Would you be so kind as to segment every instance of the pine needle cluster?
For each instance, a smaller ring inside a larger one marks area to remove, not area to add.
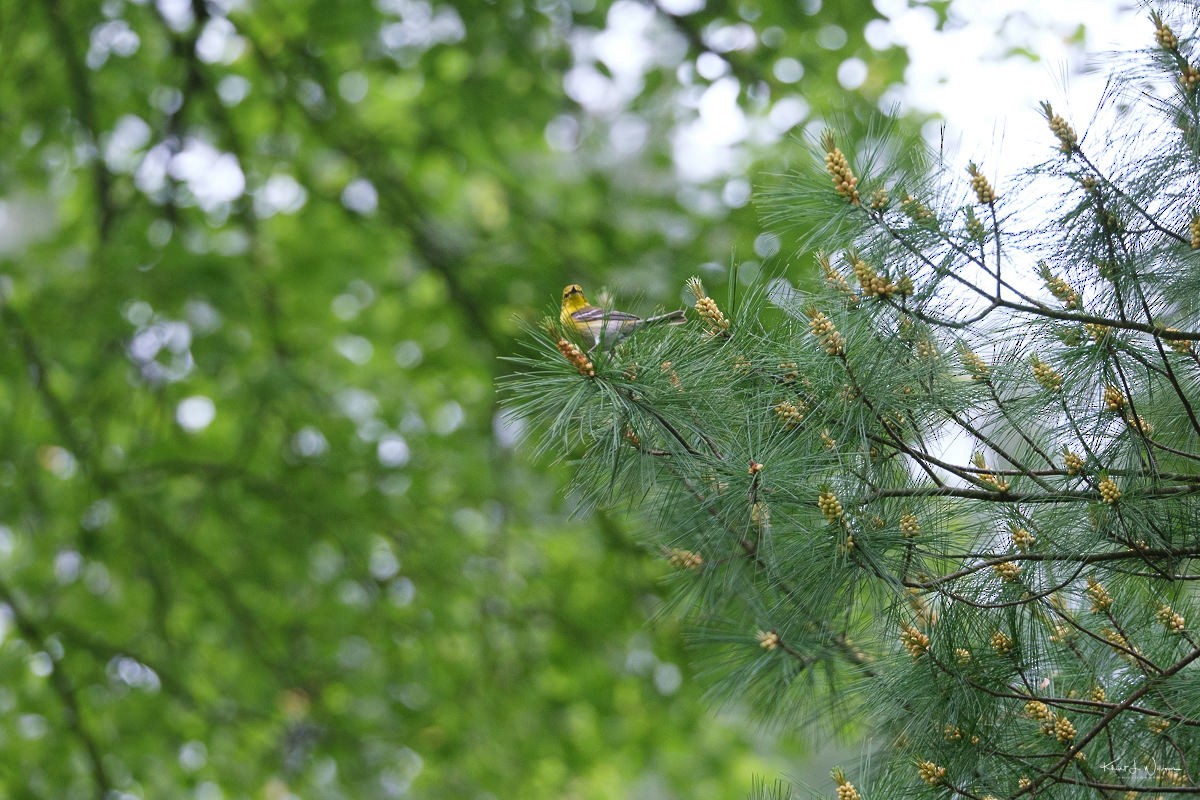
[[[1156,11],[1137,70],[1114,81],[1140,90],[1126,102],[1125,129],[1081,128],[1045,103],[1047,159],[1010,186],[994,187],[974,161],[953,180],[933,165],[905,172],[881,166],[888,141],[856,147],[829,134],[815,142],[814,166],[772,197],[771,220],[811,231],[824,287],[805,293],[781,279],[718,311],[728,324],[714,337],[709,307],[682,329],[646,331],[594,357],[594,375],[585,375],[547,338],[509,386],[515,405],[546,432],[542,446],[578,459],[578,487],[593,502],[625,499],[653,513],[654,546],[672,565],[676,603],[693,621],[716,698],[753,702],[768,719],[789,726],[812,715],[881,744],[861,778],[835,769],[839,797],[1114,797],[1200,794],[1200,566],[1200,249],[1200,108],[1195,34]],[[899,204],[858,200],[903,197]]]

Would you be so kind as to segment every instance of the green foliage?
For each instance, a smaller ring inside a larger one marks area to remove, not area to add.
[[[786,158],[788,127],[837,108],[869,107],[901,75],[903,53],[870,51],[861,31],[876,10],[861,0],[798,16],[794,2],[771,1],[673,15],[644,3],[443,2],[0,0],[0,656],[0,796],[31,797],[627,797],[638,791],[716,797],[740,793],[773,754],[732,718],[713,722],[698,705],[671,622],[643,630],[659,609],[662,565],[643,561],[618,515],[573,520],[556,475],[516,457],[492,388],[517,335],[568,280],[621,282],[624,292],[659,296],[698,265],[753,251],[756,234],[747,181],[757,157]],[[670,141],[699,118],[698,100],[719,81],[762,137],[714,152],[711,175],[679,176]],[[832,80],[838,63],[852,56],[869,64],[869,82],[850,96]],[[636,29],[635,58],[594,44],[625,24]],[[806,108],[772,125],[772,111],[798,108],[794,75],[803,69]],[[819,31],[837,25],[846,41],[818,46]]]
[[[1199,75],[1193,30],[1180,38],[1154,13],[1154,41],[1115,82],[1130,92],[1112,129],[1080,131],[1046,104],[1051,157],[1014,185],[995,188],[979,164],[953,176],[930,158],[905,175],[869,156],[889,147],[885,135],[854,148],[829,133],[816,142],[813,163],[771,196],[771,220],[809,232],[803,246],[816,245],[823,286],[807,292],[780,278],[742,296],[722,329],[702,288],[686,329],[642,332],[594,359],[595,375],[581,375],[548,340],[511,385],[516,409],[546,424],[546,446],[580,452],[577,485],[595,503],[629,499],[654,513],[651,542],[675,568],[675,601],[691,624],[718,701],[751,702],[766,719],[786,728],[812,721],[872,743],[875,768],[852,780],[867,797],[1087,797],[1200,791],[1194,756],[1200,749],[1200,640],[1195,632],[1200,474],[1200,310],[1195,289],[1200,278]]]

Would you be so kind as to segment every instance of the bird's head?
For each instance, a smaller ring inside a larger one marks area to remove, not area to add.
[[[562,295],[562,307],[566,313],[572,313],[587,306],[587,301],[583,293],[582,287],[578,284],[570,284],[564,287]]]

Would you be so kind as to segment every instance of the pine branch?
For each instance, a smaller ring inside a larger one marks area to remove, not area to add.
[[[644,462],[637,490],[658,513],[673,564],[688,571],[688,607],[698,620],[768,620],[753,639],[736,627],[719,640],[733,652],[721,692],[751,692],[780,717],[819,698],[791,694],[797,674],[811,679],[826,655],[852,667],[872,731],[890,742],[875,780],[879,796],[908,796],[915,781],[967,797],[1020,796],[1053,788],[1065,797],[1193,790],[1189,755],[1200,749],[1200,695],[1189,688],[1200,605],[1190,588],[1200,577],[1200,450],[1200,330],[1200,187],[1193,185],[1196,152],[1180,119],[1200,130],[1200,75],[1177,37],[1157,18],[1159,48],[1178,48],[1149,68],[1173,70],[1177,96],[1145,111],[1166,114],[1163,129],[1129,138],[1155,155],[1141,158],[1113,143],[1110,169],[1085,152],[1069,122],[1042,106],[1058,152],[999,199],[974,163],[965,213],[960,192],[934,184],[943,177],[860,170],[831,131],[820,138],[817,165],[776,196],[768,219],[811,221],[829,249],[845,247],[845,267],[818,253],[824,286],[811,292],[778,285],[742,304],[720,338],[684,329],[626,354],[633,363],[669,363],[671,385],[661,374],[621,389],[604,374],[579,378],[600,390],[531,402],[556,409],[555,430],[578,424],[589,465],[617,464],[609,448],[629,421],[637,427],[633,460]],[[1110,779],[1095,762],[1135,758],[1148,752],[1178,773],[1154,778],[1156,785]],[[1057,217],[1040,218],[1039,206],[1042,182],[1067,186]],[[869,667],[850,631],[875,655]],[[843,697],[830,681],[827,701]],[[1190,215],[1187,237],[1177,228]]]

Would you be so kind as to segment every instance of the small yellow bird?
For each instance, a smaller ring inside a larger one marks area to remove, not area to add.
[[[602,343],[610,346],[635,330],[644,326],[666,322],[672,324],[679,324],[685,321],[684,310],[679,310],[647,318],[641,318],[626,312],[602,309],[589,304],[580,285],[570,284],[563,288],[560,320],[564,326],[575,329],[584,337],[592,342],[591,350]]]

